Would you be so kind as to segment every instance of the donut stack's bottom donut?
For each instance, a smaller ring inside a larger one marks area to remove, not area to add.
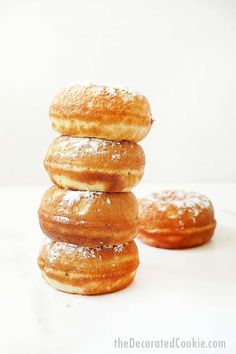
[[[47,283],[58,290],[70,293],[85,295],[95,295],[113,292],[120,290],[126,287],[131,283],[135,276],[136,270],[139,264],[139,260],[137,247],[134,241],[124,244],[113,246],[103,246],[95,248],[79,247],[75,245],[59,242],[54,242],[47,238],[39,254],[38,264],[43,276]]]

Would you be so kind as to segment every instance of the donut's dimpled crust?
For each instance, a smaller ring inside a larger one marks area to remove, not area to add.
[[[70,293],[74,293],[84,295],[94,295],[108,293],[117,291],[129,285],[134,278],[136,270],[139,264],[139,260],[137,247],[134,241],[122,245],[112,246],[106,246],[95,248],[80,247],[66,243],[56,242],[47,239],[40,252],[38,260],[38,264],[44,278],[49,284],[58,290]]]
[[[180,190],[175,191],[164,191],[157,193],[153,193],[150,197],[139,200],[139,232],[138,237],[145,243],[152,246],[161,248],[176,249],[186,248],[196,246],[207,242],[213,235],[216,224],[213,207],[208,198],[198,193],[192,192],[187,192]]]
[[[84,190],[110,192],[126,192],[131,190],[134,186],[138,184],[142,177],[144,172],[145,157],[141,146],[136,143],[125,141],[120,142],[89,138],[78,138],[74,137],[60,136],[54,140],[50,146],[44,161],[44,166],[54,183],[63,188],[75,190]]]
[[[39,219],[42,230],[47,236],[54,240],[88,247],[95,247],[103,245],[114,245],[130,241],[136,236],[138,227],[138,204],[137,200],[132,192],[126,193],[110,193],[83,191],[74,191],[62,189],[56,186],[52,186],[44,195],[41,202],[39,210]]]
[[[148,133],[152,123],[150,106],[147,100],[143,95],[129,89],[123,88],[119,88],[90,84],[88,85],[76,85],[62,89],[54,98],[50,107],[49,114],[53,128],[61,134],[64,135],[82,137],[93,137],[110,140],[127,140],[137,142],[143,139]]]

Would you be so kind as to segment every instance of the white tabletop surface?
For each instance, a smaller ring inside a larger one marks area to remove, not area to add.
[[[137,240],[141,263],[135,280],[130,287],[114,294],[90,297],[86,297],[61,293],[48,286],[43,280],[36,264],[36,260],[42,237],[37,218],[37,209],[42,195],[47,186],[0,186],[0,195],[1,273],[0,305],[1,309],[1,329],[0,354],[75,354],[151,353],[236,353],[236,347],[236,230],[236,185],[231,184],[205,185],[207,184],[173,185],[140,185],[136,191],[137,196],[151,190],[179,187],[204,193],[211,199],[215,207],[218,225],[213,239],[207,244],[201,247],[178,251],[157,249],[144,245]],[[115,339],[128,340],[133,337],[136,341],[148,340],[153,341],[170,340],[174,337],[183,340],[199,339],[207,341],[212,340],[226,340],[226,349],[133,349],[115,349],[114,344]]]

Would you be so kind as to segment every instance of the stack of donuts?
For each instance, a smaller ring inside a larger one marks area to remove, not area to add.
[[[41,249],[38,261],[43,277],[50,285],[59,290],[72,293],[91,295],[113,292],[128,286],[134,278],[139,262],[137,246],[133,240],[138,230],[138,203],[131,189],[137,185],[143,176],[145,159],[141,146],[137,143],[147,135],[150,129],[152,122],[150,106],[146,98],[141,94],[126,88],[91,85],[76,85],[63,89],[55,96],[49,111],[51,122],[54,129],[61,134],[52,143],[49,148],[44,161],[45,168],[54,184],[43,196],[39,209],[39,218],[41,229],[47,237]]]

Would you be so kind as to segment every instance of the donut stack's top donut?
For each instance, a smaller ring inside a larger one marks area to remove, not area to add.
[[[49,113],[53,128],[61,134],[64,135],[82,137],[92,137],[110,140],[126,140],[136,142],[141,141],[149,132],[152,122],[150,105],[145,97],[140,93],[127,88],[117,87],[111,87],[100,85],[88,84],[90,85],[74,85],[63,89],[55,96],[50,107]]]

